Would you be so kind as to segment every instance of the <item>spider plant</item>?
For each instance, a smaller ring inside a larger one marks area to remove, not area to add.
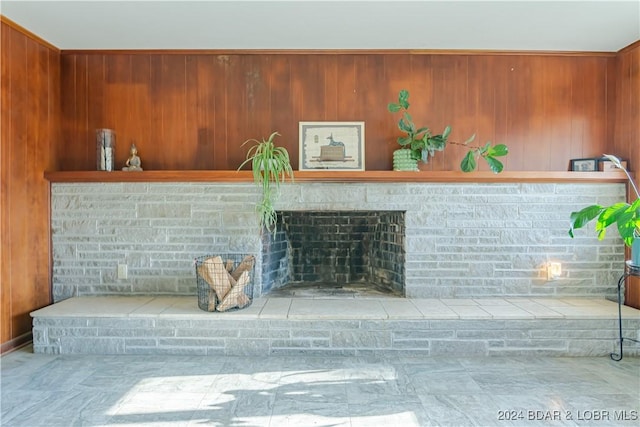
[[[280,184],[285,181],[288,175],[293,181],[293,172],[288,151],[283,147],[276,146],[274,142],[275,137],[281,135],[277,132],[273,132],[268,139],[259,140],[252,138],[243,142],[242,146],[253,143],[247,151],[246,158],[238,168],[239,170],[248,163],[251,163],[254,182],[262,188],[262,198],[256,206],[256,211],[258,215],[261,229],[272,233],[276,231],[277,215],[274,207],[274,203]]]

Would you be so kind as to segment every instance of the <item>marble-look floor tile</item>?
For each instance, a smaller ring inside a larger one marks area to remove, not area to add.
[[[626,357],[617,363],[606,357],[483,357],[469,358],[447,357],[380,357],[250,356],[82,356],[34,355],[28,347],[0,357],[2,427],[135,426],[242,426],[263,427],[298,426],[390,427],[463,426],[599,426],[637,427],[640,408],[640,358]],[[559,420],[543,421],[535,418],[547,414],[561,414]],[[505,417],[507,413],[523,415],[520,419]],[[603,418],[597,422],[590,418],[599,413]]]

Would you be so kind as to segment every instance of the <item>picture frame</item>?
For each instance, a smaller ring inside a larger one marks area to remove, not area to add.
[[[338,170],[343,171],[365,171],[365,126],[363,121],[343,122],[317,121],[300,121],[299,126],[299,171],[308,171]]]
[[[598,171],[598,159],[594,158],[582,158],[580,159],[571,159],[570,164],[570,171],[589,172]]]
[[[613,172],[621,170],[619,169],[618,169],[614,163],[605,157],[601,157],[603,158],[598,159],[598,171],[607,172]],[[620,160],[621,165],[626,169],[627,167],[627,161],[625,160]]]

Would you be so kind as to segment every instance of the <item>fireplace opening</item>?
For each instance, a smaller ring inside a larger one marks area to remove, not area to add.
[[[309,296],[313,297],[332,296],[362,296],[389,295],[404,296],[405,270],[405,211],[280,211],[278,215],[277,233],[263,235],[262,294],[273,296]]]

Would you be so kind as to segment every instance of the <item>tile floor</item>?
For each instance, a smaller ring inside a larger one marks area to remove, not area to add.
[[[638,426],[640,413],[640,358],[625,357],[621,362],[611,361],[608,357],[588,358],[385,358],[255,357],[132,356],[73,356],[33,354],[29,346],[1,357],[1,425],[5,427],[106,426],[231,426],[236,427],[325,426],[338,427],[380,426],[389,427],[436,426]]]

